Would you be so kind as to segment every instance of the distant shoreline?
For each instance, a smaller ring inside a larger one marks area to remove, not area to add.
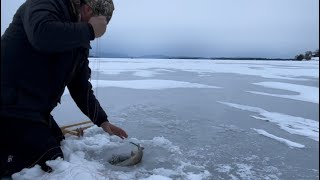
[[[179,59],[183,60],[181,59],[200,60],[272,60],[292,61],[296,61],[295,59],[291,58],[265,58],[247,57],[209,57],[211,58],[205,57],[176,57],[158,56],[141,56],[137,57],[121,56],[103,56],[99,57],[95,56],[89,56],[89,58],[119,58],[138,59]]]
[[[96,56],[92,54],[88,56],[91,58],[118,58],[137,59],[173,59],[180,60],[178,59],[185,60],[231,60],[253,60],[260,61],[258,60],[267,61],[273,61],[271,60],[280,61],[305,61],[305,59],[301,60],[298,60],[294,58],[276,58],[256,57],[209,57],[189,56],[177,56],[157,55],[150,55],[138,56],[134,56],[123,54],[111,54],[105,53],[107,54],[101,54],[100,56]],[[311,60],[316,57],[313,56]]]

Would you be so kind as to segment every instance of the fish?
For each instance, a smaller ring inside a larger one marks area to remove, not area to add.
[[[108,162],[113,165],[118,166],[133,166],[141,162],[143,155],[144,146],[143,148],[141,145],[142,144],[136,144],[132,142],[129,142],[132,144],[136,146],[137,147],[137,151],[131,151],[131,155],[113,155],[111,159]]]

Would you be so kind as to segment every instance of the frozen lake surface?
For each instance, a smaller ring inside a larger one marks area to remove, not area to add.
[[[126,140],[107,135],[103,130],[95,126],[86,130],[84,137],[67,136],[62,145],[66,160],[55,160],[47,162],[54,168],[53,173],[48,174],[41,171],[37,166],[31,169],[27,169],[15,174],[13,178],[41,179],[195,179],[319,179],[319,61],[249,61],[207,60],[99,59],[90,59],[90,65],[92,72],[92,83],[96,96],[107,113],[110,121],[126,130],[129,136]],[[52,113],[60,126],[88,120],[77,107],[66,90],[61,103]],[[128,152],[135,148],[129,142],[141,143],[145,148],[142,163],[134,167],[125,168],[112,166],[107,161],[113,153]]]

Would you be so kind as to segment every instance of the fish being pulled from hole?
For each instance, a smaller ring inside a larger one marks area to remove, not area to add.
[[[133,166],[141,162],[143,155],[144,146],[143,148],[139,143],[139,145],[132,142],[129,142],[134,145],[138,147],[137,151],[131,151],[131,155],[113,155],[111,159],[108,162],[113,165],[118,166]]]

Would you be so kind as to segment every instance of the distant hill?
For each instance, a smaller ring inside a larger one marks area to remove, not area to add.
[[[98,54],[100,55],[98,55],[94,53],[90,52],[89,57],[102,58],[131,58],[130,56],[126,54],[116,53],[106,53],[102,52]]]
[[[272,58],[254,57],[209,57],[191,56],[177,56],[159,55],[151,55],[135,56],[131,56],[126,54],[116,53],[103,53],[103,52],[98,56],[97,56],[93,53],[89,55],[89,57],[104,58],[124,58],[143,59],[199,59],[218,60],[293,60],[295,59],[285,58]]]
[[[224,60],[293,60],[295,59],[289,58],[269,58],[253,57],[219,57],[217,58],[211,58],[209,59]]]
[[[139,58],[142,59],[140,58],[146,59],[150,59],[148,58],[153,59],[170,59],[170,56],[162,55],[146,55],[142,56],[138,56],[133,58]]]
[[[253,57],[208,57],[190,56],[174,56],[156,55],[144,55],[146,56],[132,57],[133,58],[138,58],[136,59],[142,58],[159,59],[200,59],[217,60],[293,60],[295,59],[283,58],[271,58]]]

